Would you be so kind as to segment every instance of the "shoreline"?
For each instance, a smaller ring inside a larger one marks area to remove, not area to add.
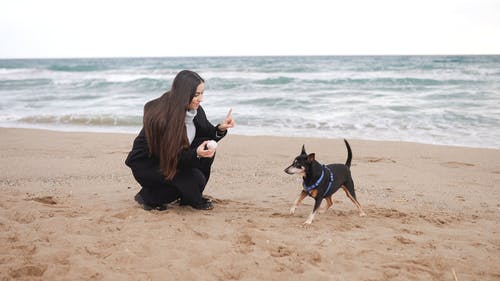
[[[321,163],[345,162],[347,151],[341,139],[228,135],[219,145],[211,177],[204,193],[215,201],[215,210],[199,211],[171,203],[165,212],[147,212],[138,207],[132,199],[139,187],[123,162],[132,145],[135,134],[120,133],[65,132],[40,129],[0,128],[1,160],[0,189],[3,194],[0,200],[0,252],[0,279],[39,280],[107,280],[119,279],[144,280],[164,280],[166,275],[173,279],[198,280],[201,275],[208,280],[331,280],[332,276],[339,280],[454,280],[454,274],[460,280],[496,280],[500,278],[497,261],[500,256],[500,203],[500,149],[446,146],[394,141],[348,140],[353,151],[352,170],[358,198],[368,217],[359,217],[355,207],[342,191],[333,195],[334,205],[325,214],[318,214],[310,227],[301,226],[312,209],[312,199],[306,198],[293,217],[287,212],[301,189],[301,179],[283,173],[305,143],[307,153],[314,152]]]
[[[107,129],[97,130],[81,129],[69,128],[65,129],[61,127],[57,128],[47,127],[32,127],[28,126],[24,127],[14,126],[0,126],[0,129],[11,129],[32,130],[49,131],[53,132],[70,133],[109,134],[138,135],[140,128],[135,131],[119,130],[114,131]],[[435,146],[452,147],[460,148],[483,149],[500,150],[500,148],[479,146],[472,146],[457,144],[448,144],[423,142],[408,140],[375,139],[361,138],[345,138],[349,140],[355,140],[371,142],[388,142],[403,143],[427,145]],[[295,135],[291,136],[264,134],[240,134],[236,133],[231,135],[246,137],[259,137],[282,138],[305,139],[314,139],[337,140],[344,138],[338,137],[316,136],[305,136]]]

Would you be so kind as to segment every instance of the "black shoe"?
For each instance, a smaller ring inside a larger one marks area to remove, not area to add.
[[[199,210],[210,210],[214,208],[213,204],[209,201],[206,201],[199,204],[193,205],[191,205],[191,206],[196,209]]]
[[[178,197],[177,202],[179,205],[180,206],[184,206],[189,205],[186,201],[180,198],[179,199]]]
[[[137,203],[142,206],[143,209],[149,211],[153,210],[162,211],[166,210],[168,208],[164,205],[150,205],[145,203],[142,197],[139,193],[137,193],[134,198]]]
[[[180,205],[178,206],[183,206],[190,205],[190,204],[179,198],[177,201],[177,203]],[[210,198],[202,197],[202,203],[213,203]]]

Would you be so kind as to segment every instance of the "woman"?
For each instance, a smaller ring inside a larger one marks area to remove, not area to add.
[[[222,123],[214,127],[207,119],[205,113],[200,104],[203,100],[204,88],[204,80],[195,72],[184,70],[176,75],[170,90],[157,99],[147,102],[144,108],[143,127],[139,134],[134,141],[132,149],[125,162],[132,170],[133,176],[142,187],[134,199],[146,209],[166,210],[166,204],[180,199],[180,205],[189,205],[196,209],[208,210],[213,208],[212,202],[202,196],[205,187],[210,175],[210,170],[214,159],[215,149],[209,149],[205,147],[209,140],[219,141],[226,135],[228,128],[232,128],[235,124],[230,111]]]

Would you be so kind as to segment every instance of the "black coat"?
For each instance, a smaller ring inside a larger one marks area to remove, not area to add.
[[[212,125],[208,120],[202,107],[200,106],[197,110],[197,114],[193,120],[196,130],[196,135],[189,149],[183,150],[179,153],[178,164],[178,169],[189,168],[198,168],[200,165],[200,160],[197,156],[196,149],[204,140],[213,140],[218,141],[224,137],[227,131],[222,132],[218,131],[217,127]],[[144,128],[142,128],[139,134],[134,140],[132,149],[126,159],[125,164],[133,170],[148,169],[159,169],[159,160],[155,155],[149,156],[149,150]]]

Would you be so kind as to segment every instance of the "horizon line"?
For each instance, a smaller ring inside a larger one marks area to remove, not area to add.
[[[305,55],[177,55],[145,56],[79,56],[43,57],[0,57],[0,60],[12,60],[35,59],[115,59],[148,58],[223,58],[246,57],[403,57],[416,56],[414,57],[423,56],[493,56],[498,56],[500,53],[495,54],[493,53],[460,53],[440,54],[435,54],[323,54],[311,55],[313,54]]]

